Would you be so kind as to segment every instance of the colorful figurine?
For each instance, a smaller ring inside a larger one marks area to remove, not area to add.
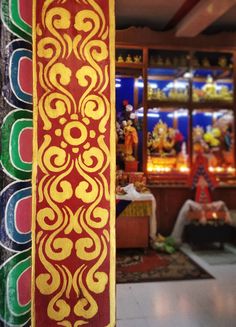
[[[175,137],[173,128],[168,128],[167,124],[162,122],[162,120],[160,120],[155,126],[152,134],[153,138],[150,150],[152,151],[150,152],[156,152],[162,156],[167,152],[169,152],[173,149],[175,142]]]
[[[212,202],[211,201],[211,197],[210,190],[212,191],[215,187],[217,183],[216,180],[215,176],[209,172],[208,167],[208,160],[204,157],[202,153],[200,153],[196,156],[195,161],[192,170],[190,178],[190,182],[192,185],[192,189],[196,188],[195,199],[196,202],[204,204]]]
[[[134,146],[138,144],[138,136],[136,128],[132,126],[132,121],[130,120],[126,121],[128,122],[123,122],[124,124],[124,129],[125,147],[125,160],[128,161],[134,161],[135,159],[134,155],[133,157],[134,151]]]
[[[220,144],[220,142],[221,132],[219,128],[213,128],[209,127],[208,130],[203,136],[204,141],[212,148],[218,147]]]

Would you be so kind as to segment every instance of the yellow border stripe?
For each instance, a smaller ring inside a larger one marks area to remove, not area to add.
[[[32,259],[32,270],[31,293],[31,326],[34,327],[35,325],[35,257],[36,253],[35,248],[36,237],[35,233],[36,225],[36,187],[37,165],[37,156],[38,146],[37,131],[38,113],[37,102],[38,104],[37,93],[37,77],[36,70],[37,72],[36,61],[36,0],[32,0],[32,32],[33,66],[33,123],[33,149],[32,172],[32,255],[31,253]]]
[[[110,57],[109,55],[110,63],[110,108],[111,112],[110,131],[110,156],[111,160],[110,165],[110,197],[111,195],[110,204],[110,322],[109,326],[113,327],[116,323],[116,280],[115,276],[116,256],[115,228],[115,209],[116,205],[115,198],[115,184],[116,162],[116,153],[115,130],[115,13],[114,0],[109,0],[109,49]]]

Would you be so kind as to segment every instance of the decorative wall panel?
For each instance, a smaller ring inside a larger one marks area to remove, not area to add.
[[[32,325],[41,326],[111,326],[115,326],[115,282],[114,278],[115,250],[114,246],[115,164],[114,80],[114,1],[94,0],[47,1],[39,0],[34,2],[33,41],[34,97],[34,144],[33,167],[33,208],[35,213],[33,222],[33,286]]]
[[[0,86],[1,90],[0,105],[0,121],[1,131],[0,142],[1,146],[0,195],[0,326],[30,326],[31,310],[31,224],[32,217],[31,212],[32,205],[31,188],[32,152],[32,125],[33,121],[32,112],[32,67],[31,20],[32,5],[30,0],[1,0],[1,15],[0,32],[1,36],[0,47],[1,54],[0,59]]]

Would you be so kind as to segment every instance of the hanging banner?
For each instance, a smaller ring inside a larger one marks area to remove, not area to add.
[[[34,128],[33,181],[32,185],[33,201],[32,252],[33,261],[32,312],[32,326],[80,326],[85,325],[97,327],[115,326],[115,246],[114,242],[115,206],[115,143],[114,68],[114,0],[76,0],[52,1],[34,0],[33,16],[33,50]]]

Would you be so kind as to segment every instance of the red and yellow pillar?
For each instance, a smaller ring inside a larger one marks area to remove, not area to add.
[[[31,326],[69,326],[73,327],[85,325],[98,327],[115,326],[115,240],[114,234],[115,216],[115,145],[114,64],[114,0],[37,0],[33,0],[32,38],[33,42],[33,160],[32,187],[32,271]],[[22,262],[28,262],[29,246],[23,252]],[[26,28],[24,37],[29,37],[31,30]],[[20,1],[19,6],[27,6],[30,2]],[[22,39],[22,28],[18,28],[18,37]],[[25,323],[29,323],[29,306],[27,313]],[[29,133],[32,124],[25,126]],[[23,117],[28,122],[30,113]],[[23,56],[31,58],[26,50]],[[32,77],[32,72],[28,71],[28,78]],[[24,99],[27,104],[27,91]],[[31,108],[26,108],[27,114]]]

